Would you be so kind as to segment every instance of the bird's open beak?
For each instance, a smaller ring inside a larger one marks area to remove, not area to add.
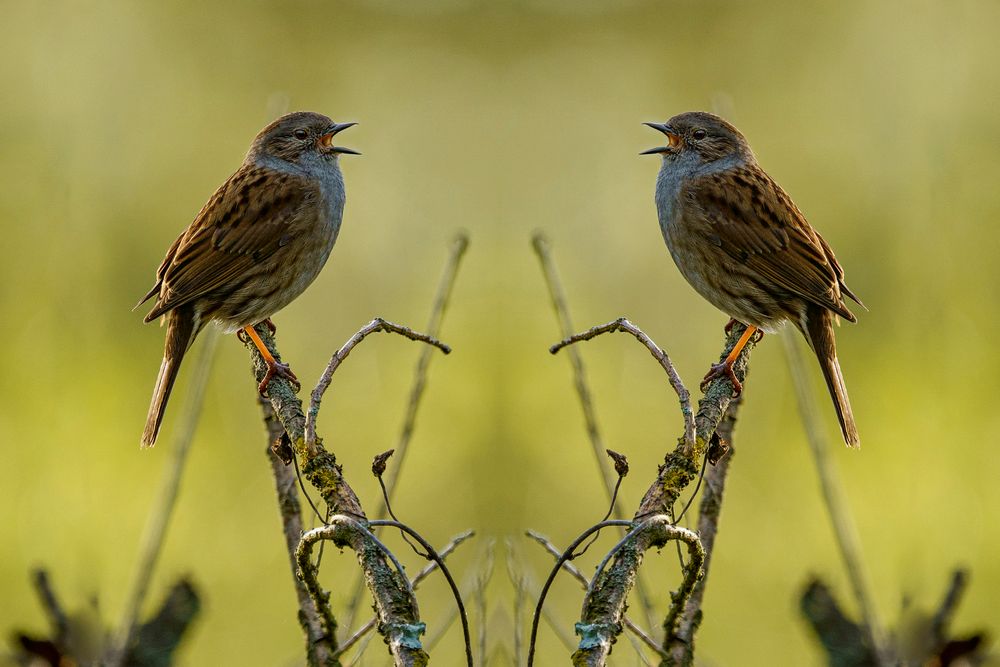
[[[645,122],[644,124],[664,134],[667,138],[668,142],[666,146],[658,147],[641,152],[640,155],[657,154],[673,152],[680,144],[680,137],[676,134],[664,123]]]
[[[327,152],[339,154],[347,154],[360,155],[359,152],[348,148],[333,145],[333,139],[335,135],[344,130],[357,124],[356,122],[348,122],[346,123],[337,123],[330,127],[327,133],[323,134],[318,141],[321,148]]]

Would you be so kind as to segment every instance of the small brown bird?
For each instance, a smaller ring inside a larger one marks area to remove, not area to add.
[[[724,362],[712,366],[703,383],[720,376],[728,376],[738,394],[742,388],[732,372],[732,365],[751,336],[758,331],[772,333],[787,320],[793,322],[803,334],[819,360],[837,412],[846,444],[858,447],[859,438],[835,348],[833,324],[839,315],[854,323],[856,319],[844,302],[844,295],[864,307],[844,282],[844,272],[830,247],[806,219],[783,189],[760,167],[745,137],[732,124],[708,112],[681,113],[664,123],[645,123],[666,135],[668,144],[642,153],[663,155],[655,195],[661,229],[670,253],[683,276],[708,302],[749,327]]]
[[[268,365],[268,371],[258,390],[263,394],[274,375],[297,381],[289,367],[275,360],[252,327],[273,315],[301,294],[319,273],[330,255],[340,228],[345,196],[337,155],[358,152],[333,145],[333,136],[356,123],[335,123],[326,116],[311,112],[297,112],[285,115],[267,126],[255,137],[241,167],[213,194],[188,228],[173,243],[157,271],[155,284],[136,307],[156,296],[156,304],[144,319],[145,323],[165,316],[167,328],[165,350],[141,440],[143,447],[154,445],[168,399],[183,357],[200,330],[212,320],[227,333],[241,331],[253,341]]]

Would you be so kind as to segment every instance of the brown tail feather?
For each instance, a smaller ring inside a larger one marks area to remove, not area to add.
[[[845,442],[849,447],[860,447],[860,440],[836,352],[833,325],[833,314],[828,310],[819,306],[810,306],[805,319],[804,333],[818,359],[835,406]]]
[[[152,447],[155,443],[170,393],[179,370],[182,359],[198,331],[197,318],[189,308],[182,308],[169,312],[168,317],[164,354],[151,401],[145,427],[141,440],[142,447]]]

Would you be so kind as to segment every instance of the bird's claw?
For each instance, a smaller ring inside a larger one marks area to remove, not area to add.
[[[737,378],[733,370],[733,364],[727,361],[711,365],[709,372],[704,377],[700,385],[701,390],[704,391],[707,385],[713,380],[725,377],[730,381],[733,387],[733,398],[738,397],[742,392],[743,388],[741,383]]]
[[[270,383],[275,377],[284,379],[294,386],[296,393],[301,389],[301,385],[294,373],[291,370],[289,365],[278,361],[275,361],[269,365],[264,377],[258,386],[258,390],[261,396],[265,396]]]

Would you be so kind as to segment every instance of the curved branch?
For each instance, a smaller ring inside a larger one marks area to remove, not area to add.
[[[331,383],[333,375],[352,350],[365,339],[368,335],[379,332],[395,333],[415,341],[423,342],[438,348],[445,354],[449,354],[451,350],[449,346],[428,335],[417,332],[407,327],[388,322],[381,317],[377,317],[358,331],[332,356],[316,386],[312,391],[310,404],[305,423],[305,439],[307,448],[313,448],[316,440],[315,426],[323,396]]]
[[[670,385],[678,395],[685,424],[685,439],[689,447],[693,447],[695,443],[695,422],[691,407],[690,394],[665,350],[656,345],[648,335],[623,316],[606,324],[593,327],[587,331],[572,335],[550,347],[550,353],[555,354],[563,348],[578,342],[590,340],[601,334],[615,332],[624,332],[632,335],[649,350],[651,354],[660,364],[667,374]]]

